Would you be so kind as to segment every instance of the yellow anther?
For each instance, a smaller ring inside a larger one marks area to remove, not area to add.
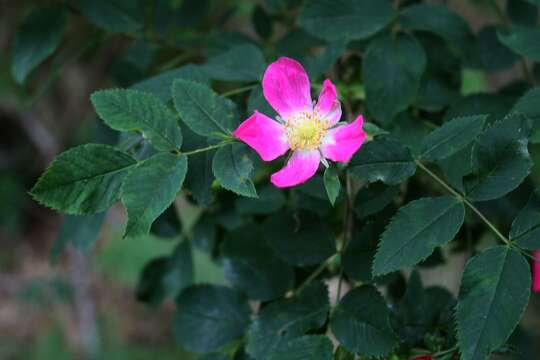
[[[328,127],[327,122],[320,117],[317,111],[313,112],[309,111],[298,113],[287,120],[286,127],[289,145],[292,150],[312,150],[319,147]]]

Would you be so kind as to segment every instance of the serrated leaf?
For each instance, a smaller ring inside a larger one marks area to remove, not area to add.
[[[339,194],[341,185],[336,167],[331,166],[325,170],[323,179],[325,188],[330,202],[333,206]]]
[[[381,237],[380,244],[375,257],[373,268],[373,275],[382,275],[405,267],[414,265],[431,255],[435,248],[452,240],[463,224],[465,212],[463,203],[453,197],[446,196],[435,198],[426,198],[413,201],[402,207],[392,219]]]
[[[92,103],[98,115],[107,125],[116,130],[123,131],[138,131],[142,133],[143,137],[147,137],[154,147],[158,150],[163,151],[167,151],[179,149],[182,144],[182,134],[175,115],[158,98],[151,94],[127,89],[113,89],[94,92],[91,97]]]
[[[371,42],[365,53],[362,66],[363,81],[366,93],[366,104],[369,111],[379,122],[389,123],[396,114],[404,110],[416,100],[420,85],[420,81],[426,67],[426,55],[422,46],[415,38],[409,35],[401,34],[380,37]]]
[[[315,360],[333,360],[333,345],[328,337],[320,335],[306,335],[281,344],[275,349],[274,349],[264,358],[268,360],[302,360],[306,359]]]
[[[257,46],[250,44],[236,46],[216,56],[209,59],[207,63],[202,66],[202,69],[207,76],[212,79],[224,81],[236,81],[243,82],[256,81],[261,78],[266,66],[265,60],[263,54]]]
[[[159,153],[140,163],[130,171],[124,182],[122,189],[122,201],[128,213],[128,220],[124,234],[124,237],[132,238],[148,234],[151,226],[155,219],[169,207],[176,197],[177,192],[181,189],[187,170],[187,157],[168,153]]]
[[[250,150],[242,144],[236,143],[224,146],[217,151],[212,162],[212,170],[216,178],[219,182],[221,186],[240,195],[250,197],[257,197],[257,193],[252,180],[254,168]]]
[[[381,181],[389,185],[395,185],[401,183],[414,174],[416,170],[416,166],[409,150],[398,142],[394,140],[382,138],[378,138],[362,146],[361,150],[354,155],[350,163],[349,172],[353,175],[367,180],[370,182]]]
[[[366,357],[383,356],[391,352],[397,345],[397,339],[392,330],[389,317],[390,315],[387,305],[377,289],[371,286],[366,285],[352,290],[343,297],[337,306],[330,324],[332,331],[336,338],[347,350]]]
[[[111,32],[130,33],[135,32],[143,27],[144,17],[144,13],[140,10],[144,8],[140,0],[76,0],[77,6],[86,18],[95,25],[106,30]]]
[[[192,130],[196,133],[203,136],[210,136],[218,134],[229,134],[235,126],[235,105],[229,100],[219,96],[211,89],[206,85],[188,80],[178,79],[173,82],[172,92],[174,104],[184,123]]]
[[[290,264],[297,266],[304,266],[313,265],[321,262],[335,253],[335,236],[325,222],[321,222],[318,218],[305,216],[294,217],[286,213],[277,213],[267,219],[263,226],[263,235],[270,246],[280,258]]]
[[[137,163],[132,157],[108,145],[88,144],[73,148],[59,155],[49,166],[31,190],[31,194],[34,199],[44,205],[59,211],[70,214],[86,214],[103,212],[120,198],[120,188],[129,169]]]
[[[519,247],[529,250],[535,250],[540,249],[540,199],[539,190],[537,189],[531,196],[523,209],[518,214],[512,223],[509,235],[511,240],[516,242]]]
[[[498,36],[500,41],[514,52],[520,55],[525,56],[535,61],[540,61],[540,28],[534,27],[517,26],[512,26],[508,32],[499,31]]]
[[[184,290],[177,299],[177,312],[175,320],[175,336],[178,343],[188,350],[195,352],[211,352],[225,345],[242,336],[250,323],[250,308],[246,298],[237,291],[223,286],[211,285],[194,285]]]
[[[517,325],[528,302],[530,294],[531,280],[529,265],[519,252],[506,246],[495,246],[474,257],[466,264],[461,283],[456,311],[458,340],[462,360],[482,360],[487,358],[490,353],[503,345]]]
[[[29,73],[52,54],[58,47],[64,34],[68,20],[68,13],[62,7],[42,7],[34,10],[24,19],[17,32],[13,41],[11,52],[11,72],[15,80],[20,84],[24,82]]]
[[[540,127],[540,106],[537,104],[540,104],[540,87],[534,87],[526,92],[514,105],[511,111],[512,114],[521,114],[527,117],[532,123],[533,131],[537,132]]]
[[[364,187],[357,193],[354,204],[354,210],[358,217],[364,218],[374,214],[386,208],[396,197],[399,194],[400,190],[398,186],[387,186],[380,182],[376,182]]]
[[[314,283],[309,286],[297,297],[279,300],[270,304],[262,309],[254,319],[249,329],[247,345],[246,349],[249,355],[257,359],[262,358],[275,349],[278,348],[292,339],[297,338],[305,334],[308,330],[320,328],[326,321],[329,306],[328,293],[326,287],[320,283]]]
[[[299,19],[299,23],[301,27],[313,35],[330,41],[342,38],[353,39],[363,39],[367,38],[381,30],[389,24],[394,16],[394,11],[389,0],[380,0],[375,2],[368,0],[313,0],[307,2],[301,11]]]
[[[286,293],[294,284],[294,273],[293,268],[282,261],[273,254],[271,249],[265,241],[261,241],[262,235],[259,227],[252,224],[247,224],[228,233],[225,238],[222,248],[223,264],[226,277],[233,286],[237,287],[247,294],[249,298],[263,301],[267,301],[278,297]]]
[[[420,151],[420,158],[429,161],[437,161],[448,157],[462,149],[476,138],[482,130],[487,115],[479,115],[473,116],[456,118],[448,122],[446,122],[439,128],[433,131],[423,139]]]
[[[482,133],[473,146],[472,159],[473,168],[477,170],[475,174],[465,178],[465,186],[467,197],[474,201],[484,201],[498,198],[515,189],[525,178],[529,173],[532,164],[527,147],[528,126],[525,121],[518,116],[512,116],[494,124]]]

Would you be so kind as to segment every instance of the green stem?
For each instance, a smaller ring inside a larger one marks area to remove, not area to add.
[[[242,93],[250,90],[256,87],[259,84],[253,84],[238,88],[222,93],[221,96],[227,97]]]
[[[509,239],[504,236],[480,211],[478,208],[462,195],[456,191],[449,185],[418,160],[415,160],[417,166],[423,170],[431,177],[447,190],[470,208],[503,242],[509,246],[513,246]]]
[[[344,233],[343,243],[340,249],[338,249],[338,253],[340,257],[340,272],[337,289],[336,302],[340,302],[339,301],[341,297],[342,285],[344,276],[343,263],[343,255],[346,248],[352,236],[352,209],[353,205],[352,200],[352,187],[349,175],[347,172],[345,176],[346,180],[346,190],[347,198],[345,218],[344,224],[343,235]]]
[[[177,153],[180,155],[185,155],[187,156],[196,154],[204,152],[223,147],[234,142],[235,141],[225,141],[220,143],[203,148],[185,152],[182,152],[178,151]]]
[[[334,255],[330,257],[325,261],[319,265],[319,266],[299,287],[295,290],[293,295],[296,296],[300,294],[318,275],[320,275],[335,258],[338,254],[334,254]]]

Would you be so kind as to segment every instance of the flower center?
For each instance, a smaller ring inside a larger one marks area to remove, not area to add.
[[[288,141],[291,150],[312,150],[319,147],[327,129],[327,122],[320,117],[317,111],[301,112],[296,114],[289,118],[286,124],[286,129]]]

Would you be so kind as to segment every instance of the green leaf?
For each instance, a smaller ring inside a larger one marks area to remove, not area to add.
[[[247,350],[248,354],[257,359],[265,358],[266,355],[279,348],[292,339],[297,338],[305,334],[308,330],[317,329],[323,326],[326,321],[329,308],[328,292],[325,286],[320,283],[314,283],[304,289],[300,296],[276,301],[262,308],[253,321],[248,332]]]
[[[222,187],[243,196],[252,197],[257,197],[257,193],[252,180],[254,173],[254,165],[251,157],[252,153],[247,146],[237,143],[222,147],[215,154],[212,164],[212,171]]]
[[[366,93],[366,104],[369,111],[380,122],[387,123],[391,121],[396,114],[404,110],[416,100],[420,85],[420,81],[426,66],[426,55],[420,43],[413,36],[402,34],[384,36],[372,41],[366,51],[362,67],[363,81]]]
[[[529,266],[526,260],[517,251],[506,246],[495,246],[474,257],[466,264],[461,283],[456,311],[458,339],[462,360],[477,360],[486,359],[490,353],[504,344],[518,323],[530,297],[531,278]]]
[[[137,162],[132,157],[108,145],[88,144],[73,148],[59,155],[41,176],[31,191],[32,197],[42,204],[56,210],[70,214],[85,214],[103,212],[120,198],[120,188],[127,172]]]
[[[262,89],[262,86],[256,86],[251,92],[248,98],[247,107],[247,114],[251,114],[256,110],[272,118],[276,118],[277,114],[273,108],[269,104],[264,97]]]
[[[430,32],[436,34],[444,39],[458,49],[465,53],[467,52],[465,48],[473,41],[472,33],[467,22],[459,15],[449,10],[447,6],[443,5],[425,4],[419,4],[404,8],[399,17],[400,24],[407,30],[413,30]]]
[[[303,63],[307,72],[312,80],[317,78],[327,72],[336,62],[344,52],[347,44],[345,39],[339,39],[328,44],[324,51],[313,56],[307,56],[303,58],[301,62]]]
[[[235,105],[229,100],[219,96],[206,85],[188,80],[178,79],[173,82],[172,94],[175,106],[185,124],[196,133],[203,136],[209,136],[217,134],[229,134],[235,126]]]
[[[332,166],[326,169],[324,173],[324,185],[330,202],[333,206],[340,192],[341,184],[339,179],[339,175],[336,168]]]
[[[433,131],[423,139],[420,154],[420,158],[429,161],[437,161],[448,157],[462,149],[471,142],[479,135],[483,128],[484,123],[487,116],[485,115],[472,116],[457,118],[445,123],[439,128]]]
[[[263,55],[259,48],[251,44],[246,44],[233,47],[229,50],[209,59],[207,63],[202,66],[202,69],[207,76],[212,79],[224,81],[232,81],[247,82],[260,80],[266,67],[266,63]]]
[[[515,189],[528,175],[532,164],[527,147],[527,139],[528,133],[527,122],[518,116],[511,116],[494,124],[480,135],[473,147],[472,158],[473,167],[477,170],[477,174],[465,178],[465,187],[468,198],[474,201],[484,201],[498,198]]]
[[[166,238],[172,238],[172,239],[180,237],[182,234],[182,223],[180,222],[180,218],[176,208],[175,204],[173,203],[155,220],[151,227],[150,232],[155,235],[159,237]]]
[[[516,242],[519,247],[529,250],[535,250],[540,249],[540,190],[538,189],[533,192],[524,208],[519,213],[512,223],[509,235],[511,240]]]
[[[300,26],[308,32],[315,36],[330,41],[342,38],[353,39],[364,39],[370,37],[384,28],[391,22],[394,16],[394,12],[390,1],[386,0],[380,0],[375,2],[368,0],[311,0],[302,8],[299,19]]]
[[[436,198],[426,198],[413,201],[402,207],[392,219],[381,237],[381,241],[374,260],[373,271],[374,276],[386,274],[404,267],[414,265],[431,255],[436,247],[444,244],[453,239],[463,224],[465,212],[463,203],[453,197],[445,196]]]
[[[177,312],[175,322],[175,335],[178,343],[188,350],[195,352],[212,352],[238,338],[242,337],[250,322],[250,308],[247,300],[237,291],[223,286],[211,285],[196,285],[187,288],[180,294],[177,300]]]
[[[52,54],[58,48],[66,28],[68,20],[68,13],[62,7],[42,7],[34,10],[24,19],[17,32],[13,41],[11,52],[11,72],[15,80],[20,84],[24,82],[29,73]]]
[[[535,61],[540,61],[540,28],[536,27],[513,26],[509,32],[498,31],[498,36],[500,41],[514,52],[520,55],[525,56]]]
[[[214,248],[217,241],[217,225],[216,221],[214,217],[208,214],[203,214],[195,225],[193,229],[193,236],[192,241],[195,247],[211,255],[214,251]]]
[[[378,357],[383,356],[391,352],[397,345],[397,339],[392,330],[389,317],[389,310],[383,298],[375,288],[371,286],[362,286],[352,290],[343,297],[337,306],[330,324],[333,333],[338,341],[348,350],[362,356],[371,357]]]
[[[169,207],[176,197],[177,192],[181,189],[187,170],[187,156],[179,156],[169,153],[159,153],[140,163],[134,168],[129,173],[125,180],[122,190],[122,202],[127,210],[128,216],[128,220],[124,235],[124,237],[134,238],[140,236],[148,234],[151,226],[155,219]]]
[[[272,185],[266,185],[258,193],[258,198],[250,198],[240,197],[235,200],[235,207],[237,212],[242,215],[263,215],[275,213],[281,209],[286,203],[286,198],[282,190],[279,189]]]
[[[377,213],[387,207],[396,198],[400,191],[399,186],[387,186],[380,182],[375,182],[364,187],[357,193],[354,204],[354,210],[358,217],[364,218]]]
[[[265,241],[261,241],[262,235],[259,227],[252,224],[246,224],[227,234],[223,243],[221,253],[224,258],[223,264],[226,277],[233,286],[237,287],[247,294],[249,298],[263,301],[267,301],[281,296],[294,286],[294,272],[292,267],[286,264],[274,255],[271,249]]]
[[[343,346],[340,345],[336,350],[335,354],[334,355],[334,360],[355,360],[355,355],[346,350]]]
[[[144,7],[140,0],[76,0],[77,6],[85,17],[92,23],[97,26],[110,32],[131,33],[135,32],[143,27],[144,17],[144,13],[141,11]]]
[[[538,18],[538,9],[533,4],[529,3],[524,0],[513,0],[506,3],[506,10],[511,21],[515,24],[534,27],[536,25]]]
[[[540,104],[540,87],[534,87],[526,92],[514,105],[511,111],[512,114],[521,114],[527,117],[532,122],[533,132],[532,136],[536,134],[540,128],[540,106],[537,104]]]
[[[98,115],[107,125],[116,130],[123,131],[138,131],[142,133],[143,137],[147,137],[152,144],[157,150],[166,151],[179,149],[182,144],[182,134],[175,115],[154,95],[134,90],[118,89],[95,91],[91,97],[92,103]]]
[[[333,346],[328,337],[321,335],[306,335],[281,344],[275,349],[271,351],[265,359],[272,360],[302,360],[306,359],[315,360],[333,360]]]
[[[361,230],[354,233],[343,254],[342,261],[344,272],[352,279],[366,283],[372,281],[372,271],[373,260],[376,250],[376,245],[379,234],[379,229],[377,229],[373,223],[367,223]]]
[[[172,92],[171,92],[173,81],[176,79],[183,79],[201,83],[207,85],[210,81],[199,65],[188,64],[179,68],[163,72],[159,74],[141,81],[131,86],[132,89],[151,93],[157,97],[162,101],[166,103],[172,99]]]
[[[478,43],[480,59],[485,68],[489,71],[498,71],[506,69],[512,66],[520,58],[499,41],[497,33],[499,28],[498,26],[489,25],[482,28],[478,33]]]
[[[286,213],[281,212],[273,215],[266,220],[263,226],[263,235],[270,246],[280,258],[290,264],[297,266],[305,266],[317,264],[323,261],[335,253],[335,237],[327,224],[314,217],[302,216],[294,217]]]
[[[365,179],[370,182],[381,181],[389,185],[395,185],[404,181],[413,175],[416,170],[416,166],[409,150],[398,142],[394,140],[386,138],[377,138],[363,146],[353,157],[349,166],[349,172],[353,175]]]

